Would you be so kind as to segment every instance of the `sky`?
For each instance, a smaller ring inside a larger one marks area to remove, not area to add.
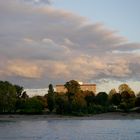
[[[59,0],[5,0],[7,1],[0,0],[0,76],[0,80],[7,80],[16,84],[22,85],[26,88],[47,88],[49,83],[56,84],[62,84],[72,79],[86,83],[96,83],[98,91],[108,91],[112,88],[117,88],[122,83],[128,83],[136,92],[140,91],[140,60],[140,19],[139,15],[140,11],[139,7],[140,1],[136,0]]]

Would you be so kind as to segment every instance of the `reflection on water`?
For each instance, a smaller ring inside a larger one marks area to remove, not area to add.
[[[39,121],[37,120],[27,120],[25,121],[0,121],[0,140],[139,140],[140,138],[140,120],[48,120],[50,121],[44,120]]]

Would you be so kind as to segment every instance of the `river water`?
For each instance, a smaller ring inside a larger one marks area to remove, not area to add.
[[[59,120],[55,119],[57,120],[28,120],[0,121],[0,140],[140,140],[140,120],[71,120]]]

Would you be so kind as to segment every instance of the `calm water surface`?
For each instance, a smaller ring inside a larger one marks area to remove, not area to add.
[[[140,140],[140,120],[47,120],[26,120],[24,121],[19,120],[15,121],[0,121],[0,140]]]

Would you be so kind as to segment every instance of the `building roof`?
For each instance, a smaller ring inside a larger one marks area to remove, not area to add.
[[[79,85],[82,86],[96,86],[96,84],[81,84],[83,85]]]
[[[79,86],[96,86],[96,84],[82,84]],[[65,86],[61,84],[57,84],[59,85],[55,85],[58,86]]]

